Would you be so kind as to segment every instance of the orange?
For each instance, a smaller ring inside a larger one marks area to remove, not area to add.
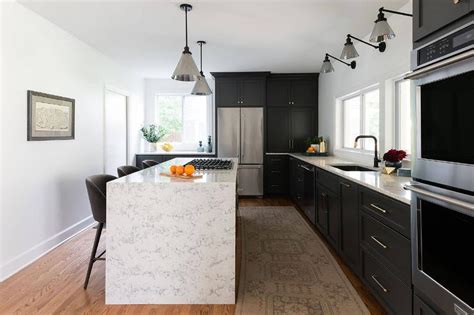
[[[172,174],[176,173],[176,170],[177,166],[175,165],[171,165],[170,168],[170,173]]]
[[[184,167],[182,165],[178,165],[177,167],[176,165],[176,174],[178,175],[182,175],[184,172]]]
[[[184,171],[187,174],[185,175],[191,176],[193,175],[195,171],[195,167],[192,165],[186,165]]]

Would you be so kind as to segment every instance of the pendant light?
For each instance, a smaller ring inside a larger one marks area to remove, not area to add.
[[[188,4],[181,4],[180,7],[185,13],[185,34],[186,42],[183,53],[173,74],[171,78],[175,80],[182,81],[196,81],[199,76],[199,71],[193,59],[190,51],[188,45],[188,40],[187,17],[187,13],[192,10],[192,6]]]
[[[320,71],[322,73],[328,73],[333,72],[335,71],[329,58],[330,57],[350,67],[352,68],[350,69],[355,69],[356,67],[356,61],[353,61],[349,63],[343,61],[327,53],[326,53],[324,61]]]
[[[370,37],[370,42],[380,43],[388,39],[392,39],[396,36],[386,19],[383,12],[393,13],[394,14],[412,17],[413,15],[411,14],[385,9],[381,7],[378,14],[373,30]]]
[[[351,39],[351,38],[361,42],[374,48],[379,50],[380,52],[384,52],[386,48],[386,43],[382,42],[378,45],[374,45],[367,42],[363,40],[348,34],[346,40],[346,44],[345,42],[344,47],[341,54],[341,59],[350,59],[358,57],[359,55]]]
[[[202,70],[202,45],[206,44],[206,42],[204,41],[199,41],[197,42],[200,46],[200,75],[197,80],[191,93],[193,95],[210,95],[213,93],[212,92],[209,86]]]

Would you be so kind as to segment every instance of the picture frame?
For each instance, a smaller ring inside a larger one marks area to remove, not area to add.
[[[27,93],[27,141],[67,140],[75,139],[75,99],[54,95],[28,90]]]

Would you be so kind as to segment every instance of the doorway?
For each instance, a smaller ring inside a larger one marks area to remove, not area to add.
[[[117,167],[128,164],[128,101],[129,97],[128,93],[111,87],[106,87],[105,93],[104,124],[104,173],[116,176],[117,171]]]

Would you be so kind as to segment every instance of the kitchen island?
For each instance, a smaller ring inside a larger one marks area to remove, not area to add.
[[[208,170],[197,173],[203,177],[190,180],[167,177],[159,174],[169,171],[169,166],[173,164],[185,164],[193,158],[177,158],[107,183],[107,237],[106,282],[105,295],[107,304],[235,304],[236,189],[238,160],[234,158],[232,170]]]

